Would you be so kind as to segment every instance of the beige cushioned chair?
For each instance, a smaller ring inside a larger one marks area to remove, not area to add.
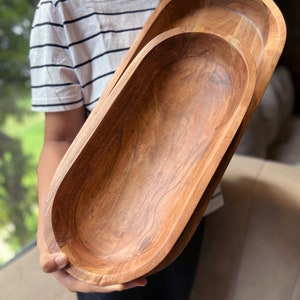
[[[193,290],[192,299],[211,300],[300,300],[300,167],[253,158],[236,155],[231,162],[222,181],[225,205],[219,210],[208,216],[206,220],[206,228],[203,247],[199,261],[198,270]]]

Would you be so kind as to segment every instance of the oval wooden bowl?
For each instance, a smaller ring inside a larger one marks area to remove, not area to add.
[[[220,6],[224,8],[223,15],[223,19],[218,18],[213,21],[212,11],[207,14],[212,16],[207,18],[203,12],[198,15],[202,14],[202,23],[209,24],[212,31],[222,31],[224,35],[228,35],[236,38],[249,50],[256,62],[256,83],[251,103],[238,130],[207,187],[194,213],[179,239],[165,259],[153,272],[156,272],[170,264],[181,252],[189,241],[200,222],[205,210],[231,159],[246,129],[253,114],[258,106],[269,81],[277,64],[284,47],[286,38],[286,28],[283,16],[278,8],[272,0],[250,0],[224,1],[213,0],[209,1],[200,1],[205,8],[206,13],[210,8],[219,10],[220,17]],[[226,5],[229,9],[229,13],[226,18]],[[171,0],[166,5],[176,4]],[[126,59],[125,59],[122,66],[126,65]],[[231,17],[228,18],[232,8]],[[113,82],[117,78],[113,78]]]
[[[213,33],[197,32],[187,32],[183,29],[172,29],[154,38],[139,52],[97,112],[97,116],[87,122],[65,156],[56,173],[51,188],[45,212],[46,224],[45,233],[50,251],[63,251],[69,256],[70,265],[67,271],[75,277],[99,285],[123,283],[145,275],[157,267],[171,251],[187,225],[226,151],[238,129],[249,106],[255,85],[256,68],[252,56],[235,41],[231,42]]]
[[[221,179],[247,127],[252,116],[260,101],[279,59],[284,47],[286,36],[286,28],[283,16],[275,3],[271,0],[188,0],[184,1],[178,0],[162,0],[161,4],[156,9],[137,38],[104,92],[101,101],[106,101],[106,98],[114,87],[116,83],[132,60],[147,42],[162,32],[177,26],[186,27],[197,26],[199,31],[205,31],[209,30],[223,35],[225,37],[232,37],[244,45],[251,53],[256,63],[257,80],[251,103],[237,132],[226,152],[204,194],[201,199],[195,212],[180,238],[169,254],[160,265],[153,271],[158,271],[173,261],[180,253],[190,239],[198,225],[212,196],[214,191]],[[97,106],[93,113],[97,114]]]
[[[199,203],[199,204],[194,214],[177,243],[168,256],[155,271],[157,271],[172,262],[180,253],[190,239],[198,225],[212,196],[224,173],[248,125],[250,120],[260,101],[279,59],[284,47],[286,36],[286,28],[284,19],[281,12],[272,0],[188,0],[184,1],[178,0],[162,0],[160,4],[149,19],[112,78],[100,100],[105,102],[107,97],[127,67],[140,50],[153,38],[164,31],[177,26],[186,27],[196,26],[199,31],[208,30],[215,32],[222,32],[224,38],[229,37],[235,38],[249,50],[255,60],[257,72],[256,76],[257,80],[251,103],[237,132],[213,177]],[[92,113],[92,118],[97,114],[97,105]]]

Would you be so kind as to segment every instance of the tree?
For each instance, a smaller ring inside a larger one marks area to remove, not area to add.
[[[32,230],[29,230],[26,221],[28,215],[32,213],[32,208],[36,202],[35,187],[26,186],[23,179],[27,172],[32,172],[33,167],[30,157],[24,154],[19,140],[8,135],[3,129],[3,125],[10,118],[21,120],[28,112],[27,104],[30,93],[30,84],[28,54],[29,37],[35,2],[27,0],[2,0],[0,4],[0,229],[11,225],[12,234],[6,238],[10,244],[17,249],[27,244],[32,237]]]
[[[11,115],[20,117],[25,113],[24,106],[20,103],[20,99],[25,99],[29,94],[29,86],[30,86],[28,62],[28,47],[31,23],[33,16],[33,6],[31,2],[27,0],[2,0],[0,6],[0,100],[0,125]]]
[[[29,166],[30,161],[22,151],[20,141],[11,138],[5,135],[0,132],[0,138],[1,142],[0,147],[0,197],[1,211],[0,226],[4,227],[10,224],[13,226],[13,235],[8,237],[7,242],[14,247],[18,248],[26,245],[31,238],[31,232],[26,227],[26,217],[31,211],[32,201],[28,197],[28,188],[24,186],[22,178]]]

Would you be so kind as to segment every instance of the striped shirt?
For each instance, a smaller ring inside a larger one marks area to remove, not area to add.
[[[60,111],[73,109],[84,105],[88,111],[91,111],[120,62],[148,18],[160,1],[156,0],[111,0],[107,1],[67,0],[42,0],[38,5],[33,22],[30,43],[30,56],[32,95],[32,109],[38,111]]]
[[[160,0],[49,0],[41,0],[38,4],[33,22],[30,41],[30,57],[32,101],[32,111],[54,112],[74,109],[85,105],[87,112],[92,110],[118,66],[120,62],[147,20],[160,1]],[[213,197],[214,201],[210,201],[206,214],[220,207],[224,200],[219,186]]]

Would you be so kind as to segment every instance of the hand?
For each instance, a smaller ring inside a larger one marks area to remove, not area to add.
[[[68,257],[63,253],[55,253],[51,254],[47,251],[40,254],[40,264],[43,271],[47,273],[51,273],[57,280],[61,284],[70,291],[75,292],[89,292],[98,293],[96,292],[106,293],[116,291],[120,291],[138,286],[144,286],[147,282],[145,278],[137,279],[128,283],[123,284],[119,284],[108,286],[99,286],[90,284],[76,279],[66,272],[64,268],[68,265]]]
[[[145,286],[147,282],[146,278],[140,278],[127,283],[108,286],[100,286],[91,284],[78,280],[66,272],[65,268],[68,264],[68,258],[65,254],[61,252],[55,253],[50,253],[46,244],[43,234],[38,230],[38,247],[40,251],[40,265],[42,270],[46,273],[51,273],[56,279],[59,283],[69,290],[73,292],[100,293],[107,293],[115,291],[120,291],[131,288],[139,286]]]

